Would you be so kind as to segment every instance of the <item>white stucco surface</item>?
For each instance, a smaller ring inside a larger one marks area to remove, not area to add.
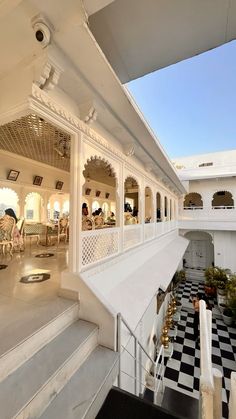
[[[121,260],[111,265],[106,269],[92,275],[87,272],[81,275],[83,279],[93,291],[95,294],[102,295],[109,305],[112,306],[115,312],[121,312],[123,316],[131,327],[134,329],[143,316],[152,299],[157,292],[160,286],[164,291],[169,284],[175,272],[188,244],[188,240],[181,237],[171,235],[162,239],[160,244],[156,241],[144,249],[137,250]]]

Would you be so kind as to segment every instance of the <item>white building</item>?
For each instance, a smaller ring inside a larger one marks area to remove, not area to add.
[[[65,320],[55,319],[55,323],[35,331],[31,336],[25,336],[22,325],[22,341],[8,348],[1,356],[2,381],[17,372],[19,367],[59,334],[77,317],[98,325],[90,346],[86,345],[81,359],[71,357],[69,362],[62,362],[62,369],[55,371],[31,394],[18,407],[8,401],[6,417],[41,416],[45,408],[77,373],[82,362],[90,353],[95,359],[90,373],[84,374],[80,389],[73,397],[82,394],[82,399],[70,401],[50,417],[69,417],[69,410],[73,404],[85,406],[88,417],[95,417],[108,390],[117,378],[117,314],[121,313],[150,356],[154,357],[156,340],[160,338],[168,295],[157,316],[156,299],[159,289],[166,290],[182,259],[189,242],[178,231],[178,203],[187,190],[168,157],[125,88],[121,83],[222,44],[234,38],[235,1],[229,5],[219,1],[218,8],[210,0],[207,8],[193,1],[179,6],[166,2],[162,4],[150,1],[149,7],[142,1],[137,8],[135,1],[83,0],[56,1],[11,0],[0,2],[0,89],[0,151],[1,159],[0,174],[1,210],[6,203],[6,188],[11,190],[11,199],[7,206],[14,206],[17,214],[30,222],[45,224],[57,213],[70,215],[69,268],[61,272],[60,294],[80,301]],[[234,229],[235,225],[233,197],[236,192],[225,175],[229,173],[222,170],[222,183],[220,188],[206,179],[203,214],[208,214],[211,206],[210,192],[226,191],[227,198],[232,193],[231,199],[222,204],[220,195],[213,206],[223,205],[228,208],[214,210],[216,219],[203,218],[199,221],[185,219],[185,214],[198,215],[200,211],[184,210],[180,223],[181,231],[204,230],[214,235],[214,263],[236,269],[227,252],[226,257],[220,254],[235,242]],[[82,231],[82,203],[87,203],[90,214],[100,206],[106,216],[112,211],[116,216],[116,225]],[[96,382],[93,375],[101,356],[98,348],[107,348],[103,361],[108,369],[95,389],[90,384]],[[130,224],[124,220],[124,203],[129,203],[138,210],[138,223]],[[128,359],[123,360],[125,372],[132,375],[137,368]],[[207,254],[205,265],[213,261],[210,238],[206,244]],[[123,379],[124,388],[130,389],[134,378]],[[146,368],[151,367],[146,355],[142,355],[142,362]],[[122,343],[127,344],[128,334],[122,329]],[[232,214],[232,220],[224,221],[225,212]],[[33,372],[39,376],[42,369],[38,364]],[[155,33],[162,42],[151,42]],[[134,35],[130,29],[130,16],[133,20]],[[138,377],[143,383],[145,374],[143,370]],[[130,343],[129,351],[134,355],[136,350]],[[198,265],[191,255],[191,267]],[[194,185],[193,192],[200,192],[201,188]],[[224,250],[219,239],[224,235]],[[172,13],[168,12],[170,4],[173,8]],[[193,6],[196,13],[189,14]],[[143,26],[146,17],[148,24]]]
[[[174,165],[179,169],[180,178],[188,190],[188,194],[181,200],[179,211],[179,225],[181,233],[190,240],[190,243],[184,257],[186,261],[186,267],[194,269],[205,268],[213,265],[231,269],[232,273],[236,271],[236,264],[234,256],[236,243],[236,211],[235,207],[236,185],[235,177],[236,175],[236,150],[218,152],[175,159]]]

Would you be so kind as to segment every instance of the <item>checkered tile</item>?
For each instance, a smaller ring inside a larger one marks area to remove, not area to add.
[[[199,397],[200,358],[200,352],[196,345],[193,336],[193,310],[189,298],[199,292],[204,293],[204,284],[197,282],[192,282],[188,280],[184,283],[180,284],[177,291],[177,295],[181,300],[183,306],[180,321],[178,324],[178,330],[172,357],[169,359],[165,358],[165,362],[166,366],[164,379],[165,385],[179,391],[198,399]],[[219,315],[215,318],[214,311],[214,307],[217,303],[213,298],[210,302],[213,308],[212,331],[212,357],[213,367],[218,368],[223,374],[222,405],[222,412],[223,418],[228,418],[228,407],[230,384],[230,375],[232,371],[236,371],[236,328],[228,327],[225,325]]]

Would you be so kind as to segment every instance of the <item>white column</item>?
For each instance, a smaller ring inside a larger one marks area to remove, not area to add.
[[[82,135],[79,131],[78,133],[73,135],[71,139],[71,146],[70,169],[70,219],[69,232],[70,236],[69,245],[69,272],[79,272],[80,264],[80,254],[81,234],[82,212],[82,191],[83,177],[82,170],[83,172],[82,161]]]
[[[231,387],[230,392],[229,409],[229,419],[233,419],[235,418],[236,406],[236,372],[231,372]]]
[[[116,202],[117,210],[116,221],[117,225],[116,226],[120,228],[120,234],[119,251],[121,252],[123,251],[124,237],[124,180],[125,182],[124,175],[124,167],[122,163],[118,174],[116,175],[120,178],[116,180],[118,183],[116,195]]]
[[[142,243],[144,240],[144,230],[145,212],[145,191],[143,179],[140,181],[140,185],[139,192],[140,190],[139,197],[139,215],[140,213],[139,221],[142,226]]]

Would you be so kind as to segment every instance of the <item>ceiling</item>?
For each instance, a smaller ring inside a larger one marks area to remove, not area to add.
[[[143,1],[131,0],[115,0],[89,17],[89,27],[104,53],[120,79],[124,83],[159,69],[217,47],[236,38],[236,0],[180,0],[176,1],[170,0],[147,0]]]
[[[70,135],[60,130],[36,115],[31,114],[11,122],[4,125],[0,126],[0,149],[9,151],[10,152],[33,160],[38,161],[68,172],[70,171]]]

